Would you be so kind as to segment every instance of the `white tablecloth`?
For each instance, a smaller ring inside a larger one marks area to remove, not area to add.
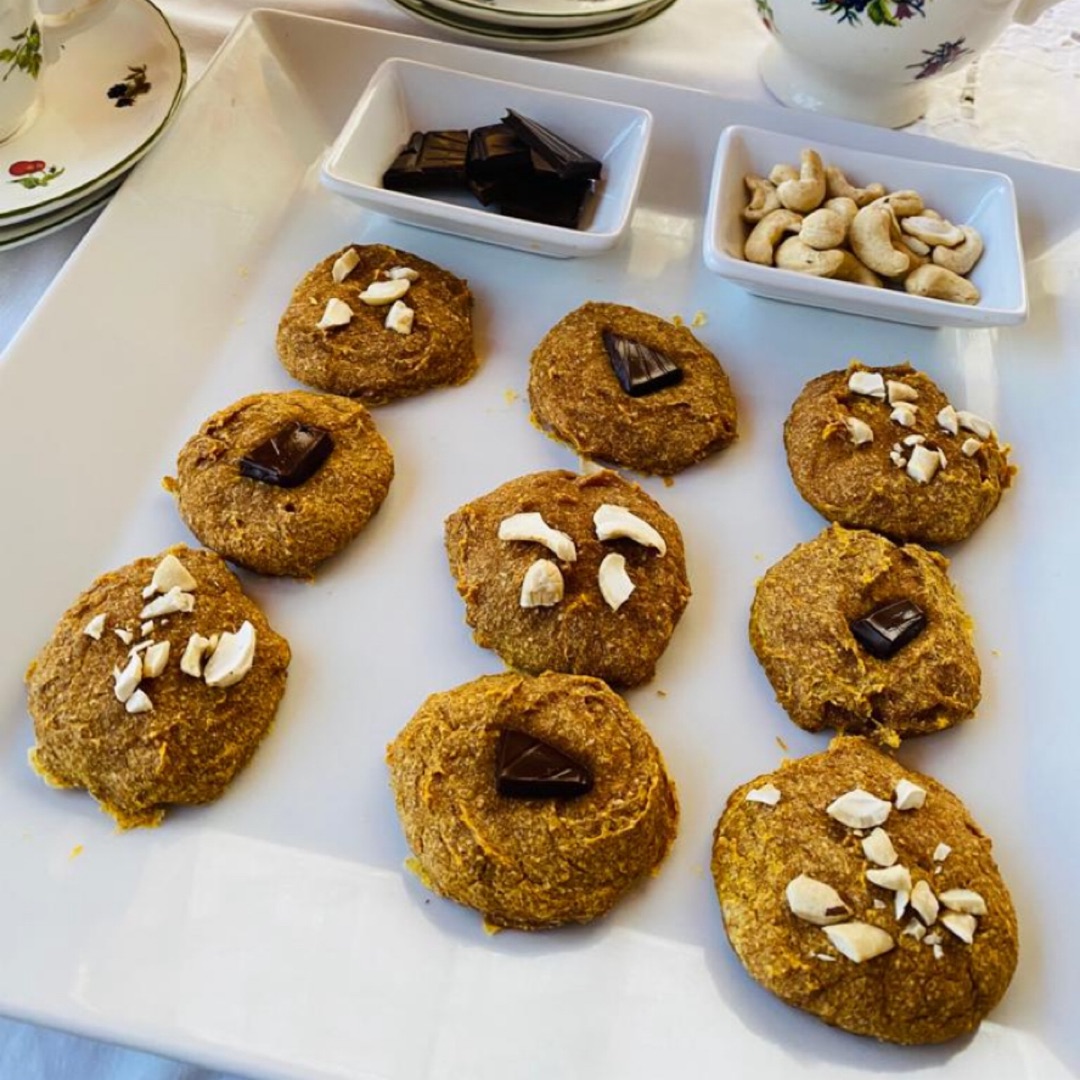
[[[929,113],[911,129],[955,142],[1080,168],[1080,126],[1075,119],[1080,100],[1080,0],[1065,0],[1031,27],[1013,25],[977,64],[934,83]],[[730,97],[770,100],[756,74],[757,59],[767,39],[751,0],[682,0],[668,12],[626,40],[558,55],[555,59],[710,89]],[[117,1047],[0,1018],[0,1080],[223,1080],[222,1074]],[[93,222],[91,218],[36,243],[0,254],[0,350],[4,349]],[[191,82],[198,79],[217,47],[246,10],[260,5],[251,0],[156,0],[175,27],[188,55]],[[385,0],[263,0],[261,4],[412,33],[431,33]]]

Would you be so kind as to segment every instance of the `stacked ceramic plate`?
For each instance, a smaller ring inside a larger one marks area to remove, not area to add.
[[[440,28],[452,37],[506,50],[536,52],[569,49],[604,43],[633,32],[671,7],[675,0],[390,0],[395,4],[429,26]]]
[[[148,0],[106,0],[87,15],[88,26],[68,40],[60,60],[45,71],[44,106],[36,122],[0,146],[0,249],[14,247],[45,236],[101,208],[131,169],[162,135],[180,100],[186,77],[185,54],[163,14]]]

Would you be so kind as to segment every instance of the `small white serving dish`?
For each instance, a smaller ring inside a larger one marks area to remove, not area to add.
[[[719,140],[709,194],[703,245],[706,266],[758,296],[926,327],[1020,325],[1027,317],[1028,305],[1023,256],[1013,184],[1005,174],[868,152],[747,126],[734,125],[725,129]],[[954,223],[972,225],[984,240],[984,254],[967,277],[979,288],[982,300],[975,306],[911,295],[893,287],[877,288],[755,264],[741,257],[748,228],[740,216],[748,197],[743,178],[748,174],[767,176],[774,165],[785,162],[798,165],[802,149],[810,147],[818,151],[826,165],[838,165],[857,187],[879,180],[889,192],[914,188],[929,206]]]
[[[557,257],[594,255],[613,247],[627,228],[642,181],[653,117],[646,109],[527,86],[393,57],[378,68],[324,161],[321,174],[325,186],[398,221],[495,244]],[[466,192],[449,198],[429,197],[384,189],[381,177],[415,130],[470,129],[499,122],[508,107],[541,124],[603,162],[603,171],[576,230],[499,215],[498,209],[483,207]]]

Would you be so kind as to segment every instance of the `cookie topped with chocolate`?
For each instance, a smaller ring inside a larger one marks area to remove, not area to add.
[[[737,435],[737,410],[729,379],[715,356],[686,328],[631,307],[612,303],[589,302],[567,315],[547,333],[531,355],[529,396],[536,422],[584,456],[648,473],[670,475],[729,445]]]
[[[473,344],[471,316],[472,295],[465,281],[419,256],[384,245],[356,245],[328,256],[304,276],[295,289],[277,328],[277,351],[282,364],[294,378],[318,389],[357,398],[369,405],[384,404],[434,387],[461,384],[474,374],[478,363]]]
[[[784,426],[784,441],[793,482],[801,495],[827,519],[847,526],[871,529],[896,539],[927,544],[948,544],[967,538],[995,508],[1016,470],[1008,463],[1008,446],[1000,442],[991,421],[974,413],[954,407],[929,377],[906,364],[873,369],[854,361],[846,370],[829,372],[810,381],[798,396]]]

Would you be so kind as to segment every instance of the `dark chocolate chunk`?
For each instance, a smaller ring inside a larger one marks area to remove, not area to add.
[[[545,127],[517,113],[509,108],[502,122],[512,129],[516,135],[552,167],[561,179],[596,179],[601,175],[602,165],[600,161],[576,147]]]
[[[496,754],[496,790],[501,795],[514,798],[569,798],[582,795],[591,790],[594,781],[587,768],[554,747],[531,735],[514,729],[505,729],[500,733]]]
[[[684,373],[668,356],[638,341],[615,333],[609,329],[604,329],[602,336],[609,361],[619,382],[626,393],[634,397],[644,396],[681,382]]]
[[[576,228],[580,221],[586,197],[590,190],[590,182],[559,182],[553,185],[544,182],[537,184],[530,179],[522,183],[500,184],[495,198],[503,215],[568,228]]]
[[[530,150],[506,124],[495,124],[474,129],[470,134],[468,147],[467,174],[470,181],[487,181],[498,180],[530,170]]]
[[[240,472],[244,477],[286,488],[296,487],[314,475],[327,458],[333,447],[333,441],[329,432],[321,428],[296,421],[291,421],[240,460]]]
[[[900,600],[881,607],[863,618],[850,622],[851,630],[857,641],[877,659],[889,659],[921,633],[926,625],[926,615],[913,601]]]
[[[383,175],[383,186],[389,190],[411,191],[465,186],[469,134],[467,130],[445,130],[441,131],[414,132],[406,145]]]

